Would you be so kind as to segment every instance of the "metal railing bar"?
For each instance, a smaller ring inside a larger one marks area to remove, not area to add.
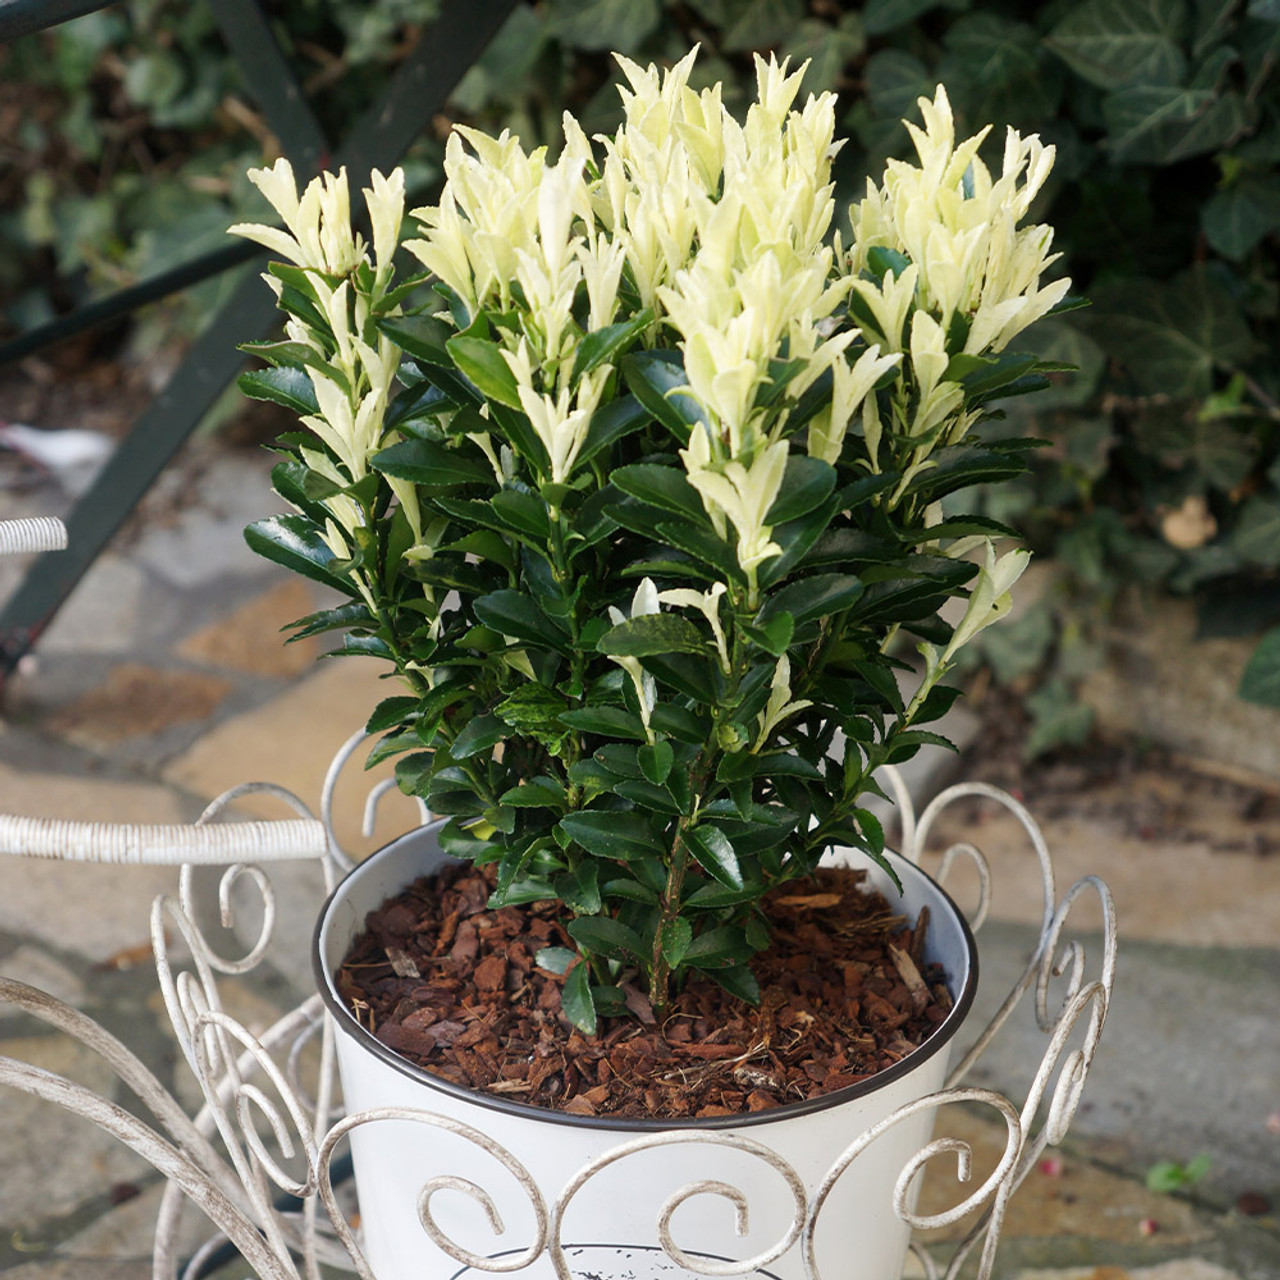
[[[276,323],[275,298],[254,273],[244,278],[207,329],[195,341],[170,380],[121,441],[91,486],[66,519],[69,550],[39,557],[0,615],[0,671],[10,671],[48,624],[77,583],[245,361],[234,343],[264,335]]]
[[[0,344],[0,366],[22,359],[44,348],[101,324],[108,322],[253,259],[262,252],[257,245],[245,243],[234,243],[77,308],[74,312],[39,326]]]
[[[8,41],[111,6],[113,0],[0,0],[0,41]]]
[[[269,333],[277,321],[275,298],[254,275],[247,276],[194,344],[165,387],[132,428],[66,520],[70,549],[38,559],[0,614],[0,681],[13,669],[51,621],[79,581],[244,362],[235,344]],[[450,0],[397,71],[382,100],[366,111],[340,146],[334,163],[350,166],[353,185],[364,183],[371,168],[387,169],[396,164],[425,123],[435,113],[520,0]]]
[[[286,58],[272,27],[256,0],[217,0],[211,6],[212,14],[244,78],[246,86],[263,111],[268,126],[297,170],[308,176],[326,166],[330,143],[306,99],[293,69]]]

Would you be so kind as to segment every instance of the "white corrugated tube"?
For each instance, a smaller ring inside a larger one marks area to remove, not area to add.
[[[300,819],[222,823],[199,826],[98,823],[0,815],[0,854],[85,862],[163,865],[226,865],[237,863],[324,858],[329,850],[325,827],[318,819]]]
[[[9,555],[60,550],[65,549],[68,544],[66,527],[61,520],[51,517],[32,517],[0,521],[0,555]]]

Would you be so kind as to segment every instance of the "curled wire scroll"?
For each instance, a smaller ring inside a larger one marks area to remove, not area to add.
[[[262,1276],[319,1280],[321,1263],[347,1258],[364,1280],[374,1280],[333,1190],[330,1164],[336,1145],[355,1127],[384,1120],[405,1120],[457,1134],[489,1151],[520,1184],[534,1209],[537,1230],[525,1249],[511,1258],[482,1258],[452,1242],[431,1209],[438,1190],[464,1191],[482,1206],[497,1233],[503,1229],[492,1200],[482,1187],[444,1172],[428,1181],[419,1192],[418,1213],[423,1232],[451,1257],[489,1272],[519,1271],[546,1252],[561,1280],[570,1274],[561,1235],[566,1209],[585,1184],[603,1169],[644,1149],[680,1142],[735,1146],[772,1166],[783,1178],[795,1203],[791,1226],[772,1247],[742,1262],[721,1262],[685,1252],[672,1236],[672,1218],[678,1206],[708,1193],[729,1201],[740,1232],[746,1230],[746,1199],[740,1190],[716,1178],[695,1178],[667,1199],[658,1214],[657,1237],[669,1258],[700,1275],[735,1276],[768,1265],[799,1243],[809,1277],[820,1280],[812,1251],[818,1220],[839,1177],[889,1128],[926,1109],[957,1101],[994,1108],[1006,1125],[1006,1147],[994,1171],[958,1205],[940,1215],[918,1215],[912,1207],[912,1186],[926,1163],[954,1154],[961,1182],[968,1178],[971,1153],[963,1142],[945,1137],[930,1142],[907,1162],[895,1181],[894,1211],[907,1225],[926,1230],[981,1209],[982,1215],[941,1274],[932,1259],[925,1266],[929,1277],[953,1278],[980,1242],[979,1278],[989,1276],[1006,1205],[1044,1147],[1061,1140],[1075,1113],[1104,1025],[1115,977],[1115,913],[1105,884],[1094,876],[1082,879],[1055,905],[1053,870],[1043,836],[1023,805],[983,783],[945,790],[916,821],[900,779],[887,778],[903,807],[903,851],[916,861],[943,807],[974,794],[993,799],[1014,814],[1027,832],[1046,896],[1044,918],[1037,950],[1004,1005],[953,1074],[948,1090],[910,1104],[849,1143],[811,1196],[788,1163],[765,1145],[727,1131],[668,1131],[623,1143],[591,1161],[567,1183],[548,1209],[543,1192],[515,1157],[483,1134],[450,1118],[417,1109],[384,1108],[332,1122],[332,1025],[322,1022],[320,1086],[314,1099],[298,1086],[299,1039],[317,1034],[316,999],[256,1037],[222,1008],[215,975],[238,975],[253,969],[267,953],[274,920],[272,889],[264,869],[245,864],[284,855],[266,844],[247,858],[240,847],[219,846],[210,823],[232,800],[250,790],[269,790],[295,809],[297,850],[324,859],[327,886],[347,860],[333,840],[332,799],[338,773],[366,736],[361,732],[343,744],[326,781],[320,827],[296,798],[274,787],[239,788],[213,803],[187,842],[138,849],[129,860],[174,861],[173,852],[195,850],[193,861],[230,863],[218,887],[219,919],[230,927],[235,882],[249,883],[261,900],[261,928],[243,956],[221,956],[196,925],[195,885],[189,869],[182,873],[179,898],[159,898],[152,919],[158,977],[176,1036],[205,1096],[205,1108],[192,1122],[131,1055],[82,1016],[12,982],[0,983],[0,998],[35,1008],[99,1050],[151,1106],[174,1140],[138,1128],[104,1103],[15,1063],[0,1059],[0,1082],[60,1101],[129,1142],[172,1180],[162,1207],[153,1276],[172,1277],[178,1206],[185,1195],[197,1201]],[[998,1094],[957,1086],[1017,1004],[1034,987],[1035,1017],[1050,1041],[1020,1111]],[[1105,918],[1101,975],[1089,981],[1083,946],[1063,939],[1071,909],[1086,894],[1097,894]],[[960,843],[944,853],[942,877],[959,856],[975,859],[984,883],[975,921],[986,915],[989,875],[976,847]],[[190,954],[190,967],[175,973],[165,926],[173,927]],[[77,856],[70,828],[52,833],[49,856]],[[274,1204],[278,1190],[301,1197],[301,1215],[284,1214]],[[115,847],[105,827],[90,856]],[[317,1212],[322,1205],[336,1240],[330,1245]],[[0,838],[0,848],[35,853],[42,851]],[[219,1156],[206,1137],[216,1129],[227,1154]],[[256,824],[278,831],[289,823]],[[1055,980],[1065,993],[1053,1000]]]

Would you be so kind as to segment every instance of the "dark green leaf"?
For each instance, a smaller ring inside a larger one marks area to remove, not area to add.
[[[578,346],[570,381],[575,385],[583,375],[606,363],[614,363],[621,352],[645,329],[652,323],[654,317],[651,308],[645,308],[629,320],[610,325],[585,335]]]
[[[543,776],[529,780],[507,791],[499,797],[499,803],[519,808],[536,807],[546,807],[563,808],[566,802],[565,788],[553,779]]]
[[[577,457],[577,464],[584,464],[589,461],[598,453],[611,447],[614,443],[644,426],[652,420],[650,412],[633,396],[628,395],[610,401],[594,414]]]
[[[559,823],[559,827],[586,850],[597,856],[625,861],[640,858],[650,854],[663,855],[666,846],[655,836],[648,820],[635,812],[598,810],[568,813]]]
[[[732,844],[719,828],[706,824],[685,830],[685,841],[690,851],[702,867],[719,882],[732,889],[743,889],[743,881],[741,869]]]
[[[788,458],[782,486],[778,496],[770,508],[765,521],[770,525],[780,525],[805,515],[824,502],[834,489],[836,480],[835,469],[819,459],[793,452]]]
[[[489,714],[474,716],[462,729],[450,748],[450,754],[454,760],[462,760],[491,750],[508,732],[507,725],[496,716]]]
[[[656,905],[659,901],[658,893],[635,880],[629,879],[616,879],[605,882],[601,887],[601,894],[608,899],[620,898],[646,905]]]
[[[667,817],[679,816],[681,810],[670,790],[663,786],[658,786],[644,779],[625,779],[616,782],[613,789],[615,793],[640,807]]]
[[[794,632],[795,620],[792,614],[784,610],[774,615],[763,626],[741,625],[740,629],[746,638],[777,658],[788,650]]]
[[[416,712],[420,701],[417,697],[407,696],[393,696],[380,701],[366,723],[365,732],[369,734],[379,733],[399,725]]]
[[[561,992],[561,1007],[568,1020],[586,1035],[594,1035],[597,1028],[596,1011],[591,996],[588,967],[585,962],[581,962],[569,970]]]
[[[244,394],[254,399],[270,401],[281,405],[302,416],[318,415],[319,409],[311,379],[304,370],[286,367],[247,371],[239,377],[237,384]]]
[[[690,922],[682,917],[663,921],[659,929],[659,942],[664,957],[673,970],[678,968],[682,962],[693,939],[693,931]]]
[[[453,362],[447,350],[447,344],[455,334],[453,328],[444,321],[430,315],[383,317],[377,321],[377,328],[389,337],[403,350],[417,360],[448,369],[453,369]]]
[[[732,581],[741,581],[744,576],[735,554],[728,544],[711,531],[682,522],[660,521],[655,528],[657,536],[676,548],[707,564],[723,578]]]
[[[291,570],[352,596],[357,595],[357,590],[347,577],[333,571],[330,567],[335,561],[333,553],[321,537],[314,523],[302,515],[279,515],[254,522],[245,529],[245,540],[253,551]]]
[[[546,947],[535,953],[534,960],[539,968],[556,975],[563,975],[577,957],[577,953],[569,948],[561,947]]]
[[[521,407],[515,376],[497,344],[482,338],[466,335],[449,338],[446,348],[455,365],[486,398],[518,411]]]
[[[533,538],[542,544],[548,543],[550,536],[550,522],[545,503],[531,494],[516,489],[504,489],[492,497],[490,505],[501,522],[513,530]]]
[[[705,414],[695,400],[678,390],[687,385],[681,352],[662,349],[633,353],[624,357],[621,366],[629,388],[646,409],[683,444],[687,444],[692,425],[705,422]]]
[[[750,968],[745,965],[732,965],[727,968],[716,968],[709,970],[708,976],[732,995],[753,1006],[759,1006],[761,994],[758,982]]]
[[[838,612],[853,605],[863,593],[863,584],[858,578],[847,574],[828,573],[815,575],[792,582],[769,596],[758,615],[757,624],[763,627],[786,612],[798,623]]]
[[[686,619],[674,613],[656,613],[637,616],[615,625],[600,638],[596,645],[600,652],[616,657],[629,656],[641,657],[677,653],[703,654],[708,645],[696,627]]]
[[[723,926],[705,931],[696,937],[685,954],[685,964],[700,969],[710,969],[727,968],[745,963],[750,960],[753,952],[740,928],[732,926]]]
[[[554,884],[558,897],[575,913],[586,915],[594,915],[600,912],[602,903],[598,881],[598,864],[593,861],[585,861],[573,870],[556,877]]]
[[[566,927],[568,934],[586,951],[613,959],[645,959],[644,950],[639,935],[632,929],[618,921],[606,916],[582,916],[569,922]]]
[[[478,598],[474,601],[473,606],[477,619],[495,630],[513,638],[564,652],[568,651],[567,637],[545,616],[530,596],[513,589],[503,589]]]
[[[705,511],[700,495],[687,480],[683,467],[652,464],[636,464],[617,469],[609,478],[621,491],[650,505],[690,519],[697,523],[706,521]]]
[[[660,738],[652,744],[646,744],[640,748],[637,754],[639,766],[648,780],[655,785],[663,784],[671,770],[674,759],[674,752],[669,742]]]
[[[492,485],[494,478],[492,470],[484,459],[467,448],[451,448],[422,438],[412,438],[378,451],[370,460],[370,465],[384,474],[432,488],[450,489],[460,485],[475,484]]]
[[[332,630],[356,627],[372,627],[376,625],[376,621],[365,604],[361,601],[345,604],[331,609],[319,611],[288,624],[290,629],[295,629],[286,642],[290,643]]]
[[[619,737],[647,742],[647,735],[641,721],[622,708],[606,706],[573,709],[563,713],[560,718],[563,723],[581,731],[608,737]]]

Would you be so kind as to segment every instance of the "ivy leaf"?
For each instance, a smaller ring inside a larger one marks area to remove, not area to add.
[[[1241,261],[1270,233],[1280,228],[1280,183],[1272,174],[1259,179],[1247,178],[1214,195],[1201,210],[1201,225],[1210,244],[1216,251],[1235,261]]]
[[[943,0],[868,0],[862,11],[864,29],[868,35],[881,35],[906,25],[925,13],[940,6]]]
[[[1256,494],[1247,501],[1231,537],[1232,548],[1249,562],[1267,569],[1280,568],[1280,499]]]
[[[1138,279],[1127,279],[1123,285],[1101,286],[1095,291],[1095,312],[1088,325],[1103,346],[1122,362],[1142,393],[1178,398],[1201,397],[1212,389],[1215,368],[1243,365],[1253,353],[1254,342],[1247,323],[1231,295],[1202,269],[1191,269],[1167,282]]]
[[[1116,163],[1167,164],[1215,151],[1239,137],[1249,126],[1249,114],[1243,97],[1234,91],[1219,95],[1213,88],[1152,87],[1141,84],[1109,95],[1103,100],[1102,111],[1109,133],[1108,146]]]
[[[634,53],[661,22],[661,7],[658,0],[556,0],[552,7],[552,30],[568,47],[586,50]]]
[[[1107,91],[1133,84],[1149,86],[1175,86],[1183,79],[1187,63],[1181,46],[1187,22],[1187,7],[1183,0],[1091,0],[1071,8],[1046,39],[1046,44],[1082,78]]]
[[[1239,696],[1248,701],[1280,709],[1280,628],[1275,628],[1265,634],[1248,661],[1239,686]]]

